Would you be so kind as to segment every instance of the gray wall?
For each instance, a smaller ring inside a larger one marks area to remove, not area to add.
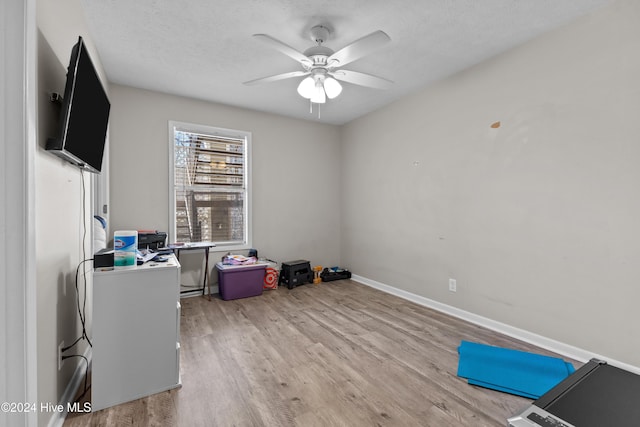
[[[58,344],[63,341],[69,346],[82,333],[76,306],[75,274],[78,264],[85,258],[90,258],[92,253],[91,220],[92,182],[96,177],[84,172],[86,190],[83,195],[80,169],[44,151],[47,138],[54,135],[57,129],[58,109],[49,100],[49,93],[54,92],[63,93],[72,46],[76,43],[79,35],[83,36],[93,60],[108,90],[98,54],[92,44],[86,25],[79,0],[66,0],[54,2],[39,0],[37,4],[38,46],[38,81],[37,96],[38,146],[35,158],[35,199],[37,286],[37,332],[38,364],[37,368],[38,402],[59,403],[77,366],[86,366],[80,358],[67,359],[59,372],[57,362]],[[89,274],[86,312],[89,331],[91,326],[91,283]],[[52,417],[59,414],[42,412],[38,414],[38,426],[47,425]],[[65,354],[83,354],[88,345],[82,340],[77,347]],[[81,280],[79,298],[84,299],[84,287]],[[87,228],[87,237],[83,239],[83,222]],[[91,264],[84,264],[89,271]]]
[[[253,247],[257,248],[260,255],[279,261],[307,259],[315,264],[336,265],[340,259],[339,226],[340,222],[339,209],[340,175],[339,161],[339,129],[334,126],[285,118],[284,117],[112,84],[111,89],[112,110],[110,142],[111,182],[111,230],[126,229],[152,229],[167,231],[169,227],[169,155],[168,121],[172,120],[252,132],[252,185]],[[198,263],[194,266],[185,258],[183,265],[183,283],[198,283],[201,274]],[[211,261],[219,261],[221,254],[211,254]],[[193,256],[200,260],[203,255]]]
[[[357,275],[636,366],[640,366],[639,314],[640,288],[640,198],[637,191],[640,180],[640,25],[640,3],[626,0],[421,91],[388,107],[344,126],[342,137],[342,261]],[[457,279],[458,293],[448,292],[448,278]],[[500,120],[500,128],[490,127]]]

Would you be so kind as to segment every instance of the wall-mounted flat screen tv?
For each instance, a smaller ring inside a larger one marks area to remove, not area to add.
[[[61,105],[60,118],[57,137],[47,139],[46,150],[84,169],[94,173],[100,173],[102,165],[110,108],[110,103],[84,42],[80,36],[77,44],[73,47],[67,73],[66,83]]]

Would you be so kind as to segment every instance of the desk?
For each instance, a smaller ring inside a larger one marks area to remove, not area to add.
[[[203,278],[202,295],[205,295],[205,290],[208,285],[208,299],[211,300],[211,291],[209,275],[208,271],[209,255],[209,249],[216,246],[213,242],[197,242],[195,243],[175,244],[170,244],[168,247],[172,249],[178,261],[179,261],[179,255],[181,251],[198,250],[204,250],[205,263],[204,280]],[[181,291],[181,293],[190,292],[192,291]]]

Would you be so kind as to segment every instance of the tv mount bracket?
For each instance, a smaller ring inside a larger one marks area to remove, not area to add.
[[[63,101],[63,97],[61,94],[54,92],[53,91],[50,95],[50,100],[51,102],[56,104],[61,105]]]

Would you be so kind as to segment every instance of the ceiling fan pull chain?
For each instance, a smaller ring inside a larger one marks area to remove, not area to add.
[[[318,119],[322,118],[321,117],[321,104],[318,104]]]
[[[310,110],[310,114],[314,113],[313,112],[313,102],[312,104],[311,100],[309,100]]]

